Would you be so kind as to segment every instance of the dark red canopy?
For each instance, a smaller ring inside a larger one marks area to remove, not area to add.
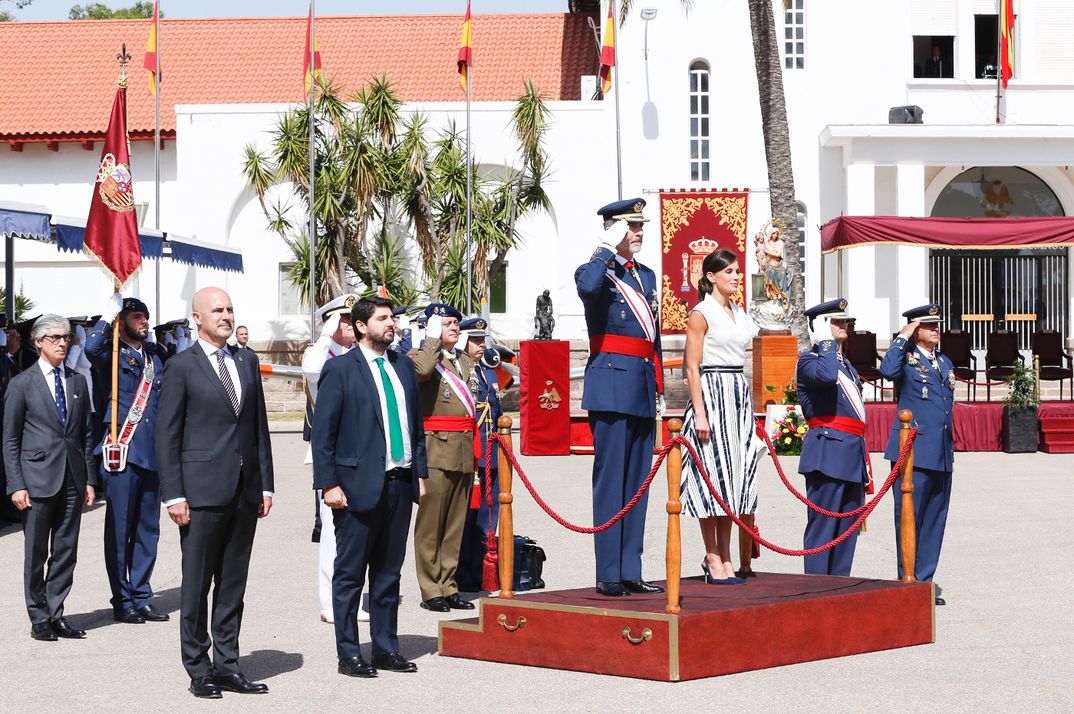
[[[993,249],[1008,249],[1074,246],[1074,217],[963,218],[864,216],[842,216],[822,225],[822,254],[856,246],[869,245],[910,245],[934,248]]]

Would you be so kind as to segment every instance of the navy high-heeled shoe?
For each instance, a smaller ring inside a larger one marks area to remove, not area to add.
[[[706,584],[713,585],[731,585],[744,584],[746,580],[736,577],[732,577],[720,579],[712,577],[709,567],[709,564],[706,557],[702,562],[702,569]]]

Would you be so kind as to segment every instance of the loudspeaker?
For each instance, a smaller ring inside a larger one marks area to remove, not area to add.
[[[923,110],[920,106],[912,105],[900,106],[890,108],[888,120],[890,124],[923,124]]]

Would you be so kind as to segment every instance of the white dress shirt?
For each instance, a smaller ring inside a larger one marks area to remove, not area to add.
[[[407,407],[403,386],[386,353],[382,355],[378,355],[360,342],[358,346],[370,369],[377,389],[381,412],[384,425],[385,451],[385,470],[409,467],[412,463],[412,450]],[[381,376],[380,368],[376,362],[376,358],[383,358],[385,371],[394,389],[400,422],[403,442],[403,455],[401,461],[395,461],[391,456],[391,449],[388,412],[385,392]]]
[[[55,402],[56,396],[56,385],[54,371],[54,367],[42,357],[38,361],[38,367],[42,372],[47,384],[50,393],[52,393]],[[70,413],[70,404],[69,393],[66,387],[65,365],[61,362],[59,368],[61,371],[61,378],[60,383],[64,393],[64,398],[68,413]]]

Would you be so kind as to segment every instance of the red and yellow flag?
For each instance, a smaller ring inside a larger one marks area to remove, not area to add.
[[[1013,29],[1015,21],[1013,6],[1013,0],[1001,0],[1001,11],[1000,15],[1001,31],[1001,72],[1003,89],[1007,87],[1008,81],[1014,74],[1014,44]]]
[[[460,76],[460,85],[464,91],[468,91],[468,80],[469,70],[473,63],[473,27],[470,4],[468,0],[466,14],[464,20],[463,27],[460,39],[457,61],[458,72]]]
[[[154,3],[152,21],[143,65],[145,69],[149,71],[148,85],[150,93],[155,95],[157,90],[156,83],[156,78],[158,58],[158,52],[157,48],[158,42],[157,34],[159,22],[159,1]]]
[[[93,256],[115,283],[115,288],[118,292],[140,267],[142,260],[134,200],[126,116],[126,84],[124,79],[117,90],[103,147],[102,155],[94,185],[84,239],[84,249]]]
[[[610,0],[601,49],[601,64],[599,73],[601,81],[601,88],[602,94],[607,95],[612,89],[612,71],[616,63],[616,44],[613,8],[614,0]]]
[[[323,80],[323,73],[318,40],[314,34],[313,25],[313,5],[311,1],[309,14],[307,23],[304,58],[304,85],[306,94],[310,92],[315,80]],[[310,55],[311,39],[312,37],[313,55],[313,72],[311,75],[310,60]]]

